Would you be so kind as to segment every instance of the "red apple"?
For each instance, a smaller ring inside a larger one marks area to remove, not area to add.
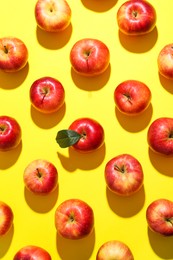
[[[26,246],[20,249],[15,255],[13,259],[14,260],[50,260],[52,259],[49,253],[44,249],[40,247],[31,245],[27,245],[29,246]]]
[[[81,119],[77,119],[70,125],[68,130],[61,130],[57,133],[56,140],[60,147],[65,148],[71,146],[75,149],[81,152],[90,152],[97,149],[103,145],[104,141],[104,130],[102,126],[95,120],[90,118],[79,118]]]
[[[92,208],[85,202],[79,199],[70,199],[61,203],[57,208],[55,212],[55,226],[58,233],[63,237],[69,239],[75,240],[83,238],[87,236],[92,232],[94,225],[94,214]]]
[[[135,80],[126,80],[118,85],[115,90],[114,93],[114,100],[117,107],[122,113],[129,115],[136,115],[146,110],[150,103],[151,99],[151,92],[147,85],[142,82]]]
[[[10,229],[13,223],[13,221],[14,217],[13,212],[9,205],[8,205],[5,203],[1,201],[0,202],[0,236],[2,236],[6,234],[7,234],[7,233]]]
[[[117,15],[117,20],[119,28],[121,32],[127,35],[142,35],[148,33],[154,29],[156,22],[156,12],[153,6],[148,1],[140,0],[130,0],[123,3],[118,10]]]
[[[61,83],[57,80],[51,77],[43,77],[33,82],[30,89],[30,99],[31,103],[35,109],[36,108],[39,111],[45,113],[52,113],[57,111],[61,108],[64,103],[65,96],[65,92],[63,87]]]
[[[21,135],[22,133],[21,128],[18,122],[13,118],[9,116],[0,116],[0,151],[8,151],[17,147],[21,141]]]
[[[0,38],[0,70],[1,70],[5,72],[15,72],[20,70],[27,64],[28,58],[28,50],[24,42],[17,38],[13,37],[3,37],[5,38]]]
[[[118,195],[123,196],[128,196],[135,193],[136,192],[142,187],[143,183],[143,171],[142,167],[140,163],[137,159],[132,156],[128,154],[122,154],[113,158],[109,161],[107,163],[105,167],[105,180],[108,188],[113,192]]]
[[[158,118],[151,123],[148,130],[147,135],[147,139],[149,146],[151,149],[152,150],[163,155],[170,156],[172,156],[173,154],[173,118],[163,117],[162,118]]]
[[[164,77],[168,79],[169,79],[173,80],[173,43],[169,44],[168,44],[163,47],[158,56],[158,58],[157,60],[159,73]]]
[[[58,172],[55,166],[50,162],[46,160],[40,159],[33,161],[29,163],[27,167],[25,168],[23,177],[26,188],[32,192],[36,194],[43,195],[49,194],[50,193],[56,189],[58,180]]]
[[[37,24],[41,29],[46,31],[49,32],[57,32],[65,30],[69,25],[71,21],[71,9],[68,3],[64,0],[39,0],[36,2],[35,9],[35,16]]]
[[[158,199],[150,203],[150,204],[147,208],[146,213],[146,217],[148,224],[149,228],[153,231],[162,235],[167,236],[172,236],[173,234],[173,202],[167,199]]]
[[[134,260],[134,259],[133,255],[129,247],[124,243],[120,241],[115,240],[111,240],[111,241],[106,242],[103,244],[101,246],[98,251],[96,256],[96,260],[111,260],[115,259],[120,260]]]
[[[108,47],[101,41],[96,39],[86,38],[78,41],[74,44],[71,50],[70,55],[70,60],[72,67],[75,71],[81,75],[88,76],[94,76],[98,75],[102,73],[108,68],[110,61],[110,53]]]

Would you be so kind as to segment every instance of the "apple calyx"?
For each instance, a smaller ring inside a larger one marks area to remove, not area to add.
[[[79,141],[81,137],[82,138],[86,137],[84,132],[82,135],[77,132],[73,130],[62,130],[58,131],[56,138],[56,142],[58,143],[61,148],[65,148],[73,145]]]

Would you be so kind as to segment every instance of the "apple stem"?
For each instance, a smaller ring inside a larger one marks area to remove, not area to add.
[[[132,13],[133,17],[135,17],[136,18],[138,14],[138,12],[137,11],[133,11]]]
[[[45,98],[48,93],[49,92],[47,88],[43,88],[43,90],[42,95],[43,93],[42,103],[43,103]]]
[[[167,223],[168,221],[173,227],[173,218],[166,218]]]
[[[90,51],[86,51],[85,53],[88,58],[90,54]]]
[[[6,45],[4,45],[4,49],[6,54],[8,53],[8,49],[7,49]]]
[[[42,175],[40,172],[38,168],[36,169],[37,171],[37,175],[40,179]]]
[[[87,136],[85,132],[84,131],[81,135],[81,138],[86,139],[86,135]]]
[[[122,173],[126,172],[125,171],[125,169],[124,165],[120,168],[119,166],[115,164],[114,167],[114,169],[120,171]]]
[[[173,138],[173,133],[172,131],[169,135],[169,138]]]
[[[71,223],[72,222],[74,221],[74,217],[72,216],[71,215],[69,219]]]
[[[0,131],[3,132],[4,132],[5,128],[6,127],[1,125],[0,127]]]
[[[131,96],[128,94],[123,94],[127,99],[130,103],[132,103],[131,100]]]
[[[49,91],[47,87],[44,87],[43,90],[43,94],[46,95]]]

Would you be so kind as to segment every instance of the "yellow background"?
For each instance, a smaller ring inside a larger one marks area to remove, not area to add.
[[[142,260],[173,259],[173,238],[159,236],[148,229],[145,216],[147,206],[154,200],[160,198],[172,199],[172,193],[173,159],[160,156],[155,154],[149,150],[146,137],[149,124],[155,119],[162,116],[172,117],[173,105],[172,99],[173,89],[172,82],[159,76],[157,65],[157,56],[163,46],[173,41],[172,34],[173,18],[172,14],[173,4],[172,0],[160,1],[150,0],[157,12],[157,21],[156,28],[150,33],[144,36],[136,37],[128,37],[119,33],[116,18],[117,11],[124,0],[68,0],[72,13],[71,25],[64,32],[53,34],[42,31],[37,27],[34,15],[34,9],[36,1],[10,0],[1,2],[0,29],[0,37],[13,36],[17,37],[24,41],[28,48],[29,54],[28,65],[19,72],[11,74],[0,73],[0,114],[15,117],[22,127],[22,144],[15,150],[0,154],[0,199],[10,205],[14,213],[14,226],[5,237],[0,238],[0,259],[11,260],[16,252],[22,247],[31,244],[43,247],[51,254],[53,260],[94,260],[98,249],[104,242],[114,239],[121,240],[130,247],[136,260]],[[57,207],[60,203],[69,198],[79,198],[87,202],[94,209],[95,223],[94,232],[86,238],[78,241],[65,240],[57,235],[54,224],[54,214]],[[142,165],[144,173],[144,186],[137,194],[128,198],[123,198],[116,196],[106,189],[104,177],[104,167],[108,160],[122,153],[129,153],[138,159]],[[60,149],[55,140],[57,131],[66,128],[76,119],[85,116],[94,118],[103,125],[105,132],[105,146],[96,152],[85,155],[66,149]],[[96,38],[101,40],[109,47],[111,56],[109,69],[102,75],[94,78],[88,78],[82,77],[73,72],[69,60],[69,52],[76,41],[86,37]],[[142,114],[133,118],[125,116],[116,110],[113,98],[114,89],[121,82],[128,79],[134,79],[142,81],[150,87],[152,94],[152,101],[150,107]],[[43,76],[51,76],[56,78],[63,84],[66,93],[65,104],[59,112],[51,115],[43,115],[32,108],[29,99],[29,90],[32,82]],[[31,161],[39,158],[48,160],[55,164],[59,173],[59,189],[49,196],[43,197],[38,197],[25,190],[23,182],[23,170]]]

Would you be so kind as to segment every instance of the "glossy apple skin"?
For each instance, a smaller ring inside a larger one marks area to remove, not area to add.
[[[173,202],[167,199],[160,199],[153,201],[147,208],[146,213],[146,217],[148,224],[149,228],[153,231],[162,235],[167,236],[172,236],[173,234]]]
[[[142,0],[130,0],[123,3],[118,10],[117,15],[117,20],[119,28],[121,32],[127,35],[142,35],[150,32],[154,29],[156,22],[156,12],[154,8],[149,2]]]
[[[172,43],[164,46],[161,50],[158,56],[158,58],[157,60],[159,73],[164,77],[168,79],[173,80],[173,43]]]
[[[0,116],[0,151],[4,152],[7,151],[11,150],[17,147],[21,141],[22,131],[20,126],[18,122],[13,117],[7,116],[3,115],[5,116]]]
[[[173,154],[173,118],[163,117],[159,118],[158,118],[151,123],[148,130],[147,134],[147,138],[148,144],[151,149],[152,150],[163,155],[168,156],[172,156]]]
[[[92,208],[85,202],[79,199],[70,199],[61,203],[56,210],[55,215],[55,226],[57,231],[61,236],[65,238],[74,240],[81,239],[87,236],[92,232],[94,225],[94,214]]]
[[[143,171],[142,167],[138,160],[132,156],[128,154],[122,154],[113,158],[109,161],[107,163],[105,167],[105,180],[108,188],[113,192],[118,195],[123,196],[127,196],[131,195],[135,193],[142,187],[144,178]]]
[[[46,195],[54,191],[56,188],[58,184],[58,172],[55,166],[50,162],[46,160],[40,159],[33,161],[29,163],[27,167],[25,168],[23,176],[24,182],[27,189],[32,192],[39,195]]]
[[[151,101],[151,92],[147,85],[142,82],[135,80],[126,80],[118,85],[115,90],[114,93],[114,100],[116,105],[120,112],[121,112],[127,115],[137,115],[146,110],[149,105]]]
[[[37,24],[41,29],[46,31],[49,32],[59,32],[65,30],[69,25],[71,21],[71,9],[67,1],[63,0],[39,0],[36,2],[35,9],[35,16]]]
[[[70,52],[70,61],[73,69],[79,74],[85,76],[94,76],[102,74],[108,67],[110,62],[110,53],[108,47],[101,41],[97,39],[86,38],[78,41],[74,44]]]
[[[22,248],[17,252],[16,253],[13,259],[14,260],[50,260],[52,259],[49,253],[44,249],[40,247],[31,245],[27,245],[29,246],[26,246]]]
[[[30,89],[30,101],[34,108],[43,113],[47,114],[52,113],[57,111],[61,108],[64,103],[65,97],[65,92],[64,88],[60,82],[54,78],[50,77],[42,77],[33,82]]]
[[[75,150],[77,150],[81,152],[90,152],[99,148],[103,145],[104,141],[104,130],[102,126],[96,120],[89,118],[78,118],[80,119],[76,119],[69,127],[70,130],[73,130],[83,136],[79,141],[72,146]]]
[[[110,260],[114,259],[121,260],[134,260],[133,254],[132,253],[129,247],[124,243],[120,241],[114,240],[110,240],[112,241],[108,241],[103,244],[102,245],[99,249],[96,256],[96,260]]]
[[[24,42],[17,38],[13,37],[3,37],[5,38],[0,38],[0,70],[4,71],[5,72],[15,72],[21,70],[27,64],[28,60],[28,50]]]
[[[10,206],[5,203],[1,201],[0,202],[0,236],[6,235],[8,231],[9,231],[12,226],[14,217],[13,212]]]

